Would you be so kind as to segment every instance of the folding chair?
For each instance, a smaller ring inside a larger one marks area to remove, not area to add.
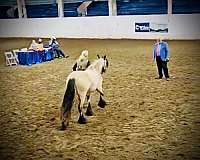
[[[4,55],[5,53],[6,61],[6,65],[8,66],[17,65],[17,62],[15,57],[14,57],[12,52],[5,52]]]
[[[18,56],[16,52],[20,51],[18,50],[20,49],[15,49],[13,50],[12,51],[13,55],[15,58],[17,63],[19,64]]]

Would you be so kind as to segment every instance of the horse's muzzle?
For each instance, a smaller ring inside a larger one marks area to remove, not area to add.
[[[101,74],[105,73],[106,71],[106,69],[104,68],[102,68]]]

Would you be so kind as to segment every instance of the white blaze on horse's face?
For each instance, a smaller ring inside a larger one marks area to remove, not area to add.
[[[107,56],[104,56],[100,58],[100,57],[98,54],[97,57],[99,60],[99,62],[101,66],[101,74],[103,74],[106,70],[107,67],[108,69],[108,61],[106,57]]]
[[[86,58],[88,58],[88,50],[83,50],[85,51],[82,51],[81,55],[85,57]]]
[[[108,59],[107,61],[106,57],[100,59],[102,59],[102,73],[101,71],[102,74],[105,73],[108,66]]]

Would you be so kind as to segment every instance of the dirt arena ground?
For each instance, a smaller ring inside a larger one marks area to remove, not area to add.
[[[16,48],[28,47],[32,39],[0,39],[0,140],[0,159],[5,160],[64,160],[165,160],[187,160],[200,159],[200,66],[200,41],[168,41],[170,49],[171,57],[169,64],[170,81],[154,79],[157,77],[157,69],[151,58],[153,41],[137,40],[85,40],[59,39],[62,49],[71,56],[68,58],[58,59],[40,64],[29,66],[21,66],[5,67],[4,51]],[[95,115],[92,117],[87,117],[87,124],[81,125],[77,123],[78,116],[77,99],[73,107],[72,117],[69,128],[65,132],[57,130],[60,126],[59,113],[60,107],[65,89],[65,80],[68,75],[75,60],[83,49],[89,49],[89,58],[91,61],[95,59],[97,54],[107,54],[110,65],[104,77],[103,87],[108,104],[104,110],[97,106],[99,96],[96,92],[92,94],[92,105]]]

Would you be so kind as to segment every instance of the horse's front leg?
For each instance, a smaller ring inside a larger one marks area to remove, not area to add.
[[[106,104],[106,102],[102,97],[104,96],[102,86],[102,79],[99,84],[97,90],[96,88],[97,92],[101,93],[100,94],[100,98],[98,104],[99,107],[104,108]]]
[[[87,97],[88,106],[86,112],[87,117],[88,116],[92,116],[93,114],[93,113],[90,102],[90,96],[91,98],[90,93],[88,93],[86,97]]]
[[[78,121],[78,123],[83,124],[87,123],[86,122],[86,120],[83,114],[83,110],[82,112],[83,108],[84,102],[85,101],[86,93],[82,93],[84,94],[79,95],[79,101],[78,110],[80,115]]]
[[[100,100],[99,98],[98,106],[102,108],[105,108],[106,104],[107,104],[105,100],[103,99],[101,95],[100,96]]]
[[[100,93],[101,97],[102,96],[104,95],[102,86],[103,78],[101,76],[99,82],[97,85],[96,91]]]

